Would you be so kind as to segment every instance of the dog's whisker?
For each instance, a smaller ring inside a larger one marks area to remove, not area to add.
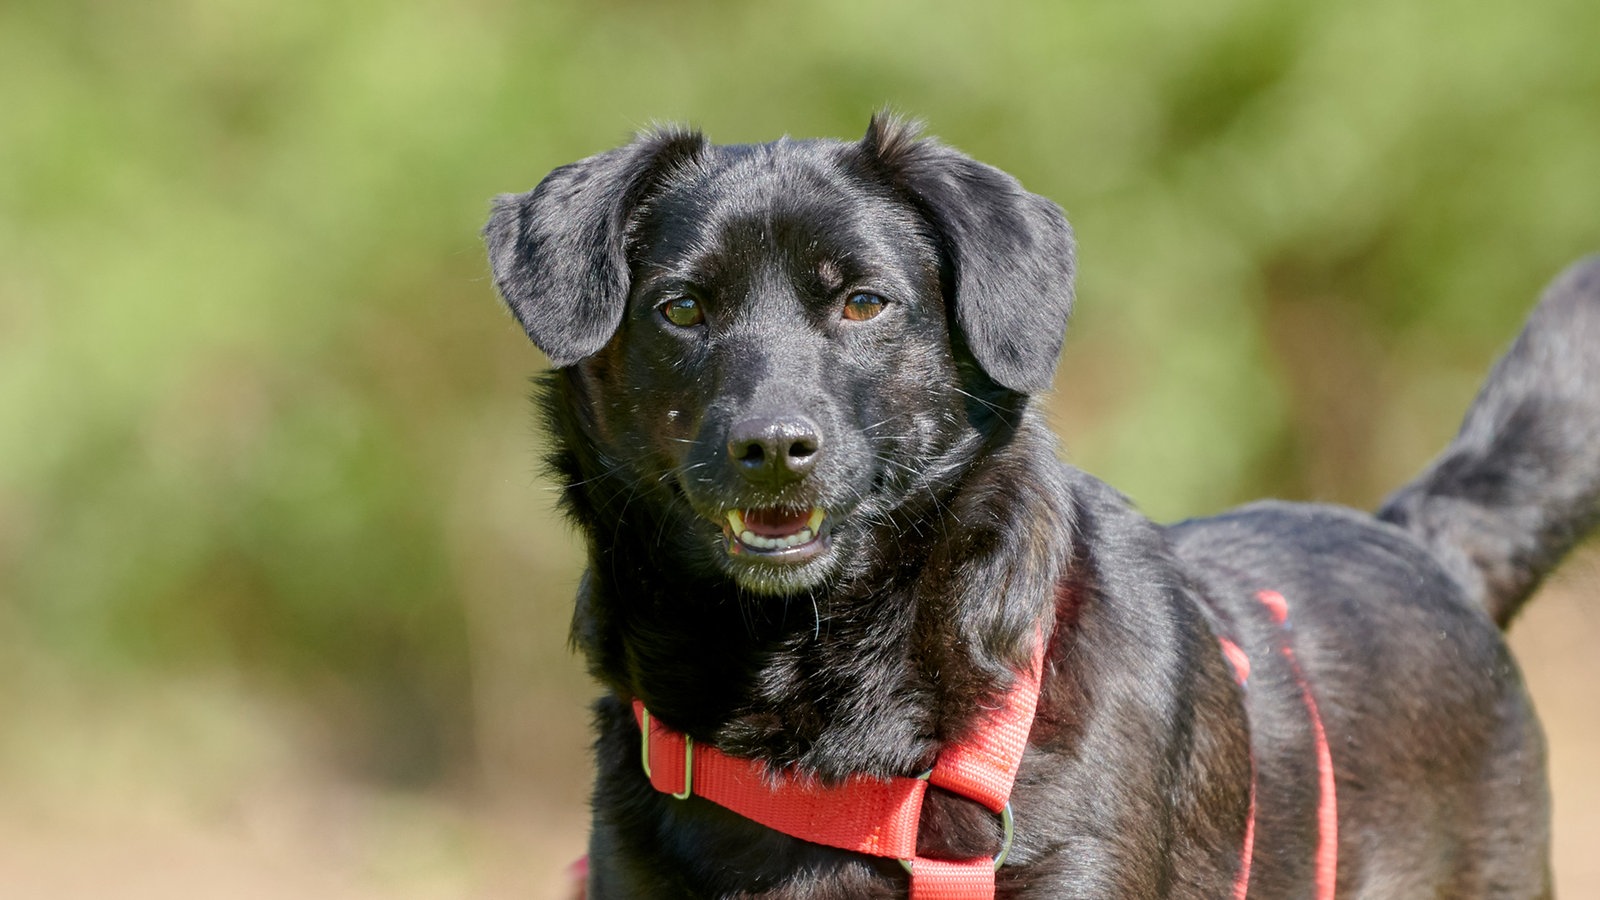
[[[962,396],[969,398],[999,415],[1003,416],[1014,411],[1001,407],[989,401],[959,387],[955,387],[954,392]]]

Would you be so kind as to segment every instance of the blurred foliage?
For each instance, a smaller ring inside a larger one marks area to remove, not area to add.
[[[1543,283],[1570,259],[1600,247],[1600,3],[1538,0],[1515,4],[1140,0],[1125,3],[701,2],[333,2],[15,0],[0,6],[0,670],[6,711],[70,684],[88,693],[165,676],[238,681],[310,709],[341,766],[387,784],[428,785],[507,766],[539,748],[538,696],[584,693],[562,641],[579,559],[542,479],[524,380],[544,365],[491,294],[477,234],[494,193],[530,188],[549,168],[612,146],[651,121],[688,121],[722,142],[858,133],[882,103],[924,118],[939,137],[1011,172],[1067,209],[1081,241],[1080,308],[1051,409],[1073,461],[1119,486],[1158,518],[1197,514],[1264,493],[1370,504],[1442,446],[1477,382]]]

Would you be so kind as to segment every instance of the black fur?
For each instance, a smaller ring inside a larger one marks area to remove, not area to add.
[[[1483,391],[1457,444],[1378,518],[1336,508],[1269,503],[1163,529],[1110,488],[1060,462],[1029,396],[1048,386],[1072,299],[1073,241],[1061,211],[1002,174],[879,116],[860,143],[785,140],[757,146],[710,146],[698,135],[667,131],[558,170],[527,195],[499,198],[487,234],[496,282],[529,334],[555,365],[542,395],[566,508],[588,539],[589,559],[572,633],[600,684],[590,897],[903,898],[907,880],[898,865],[778,835],[698,798],[679,802],[654,791],[641,772],[631,698],[703,744],[829,780],[922,772],[1010,683],[1037,632],[1049,636],[1044,694],[1014,795],[1017,841],[997,884],[1001,898],[1229,897],[1248,816],[1253,757],[1259,806],[1251,897],[1309,897],[1316,840],[1317,774],[1308,712],[1256,591],[1277,589],[1290,599],[1296,654],[1318,698],[1338,770],[1340,897],[1548,897],[1546,796],[1540,732],[1497,626],[1597,514],[1600,466],[1600,261],[1564,279]],[[823,549],[789,561],[731,549],[722,526],[728,509],[826,509]],[[1000,840],[994,818],[971,801],[931,790],[918,852],[952,859],[996,852]],[[755,421],[805,436],[803,471],[756,480],[735,432]],[[1218,635],[1243,645],[1256,668],[1242,692],[1218,649]],[[880,315],[856,322],[842,311],[861,292],[885,298]],[[683,301],[704,318],[673,325],[662,306]]]

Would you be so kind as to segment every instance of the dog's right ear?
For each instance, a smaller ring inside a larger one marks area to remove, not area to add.
[[[630,282],[625,243],[628,216],[665,173],[694,159],[706,145],[700,132],[664,129],[642,135],[628,145],[553,170],[531,192],[497,196],[484,234],[495,285],[530,338],[557,368],[571,365],[603,348],[621,323]]]

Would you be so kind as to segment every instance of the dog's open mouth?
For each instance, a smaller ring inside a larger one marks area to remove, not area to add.
[[[787,562],[808,559],[823,550],[826,518],[824,510],[815,507],[808,510],[769,508],[736,509],[727,511],[722,524],[730,554],[749,553]]]

